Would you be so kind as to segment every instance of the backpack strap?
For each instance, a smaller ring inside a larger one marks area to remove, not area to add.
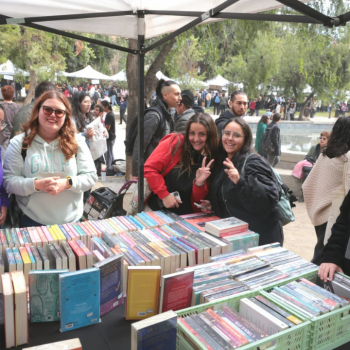
[[[245,173],[245,166],[248,159],[253,153],[251,153],[245,158],[240,174],[240,176],[244,177]]]

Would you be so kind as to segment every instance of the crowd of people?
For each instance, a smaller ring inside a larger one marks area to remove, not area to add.
[[[160,79],[157,85],[152,105],[145,110],[144,121],[144,175],[152,192],[146,203],[153,210],[168,208],[178,214],[186,214],[199,211],[210,212],[222,218],[234,216],[247,222],[251,230],[260,233],[259,245],[278,242],[282,245],[284,238],[281,213],[278,206],[283,190],[272,168],[278,163],[280,152],[280,131],[278,125],[282,117],[276,106],[270,106],[274,113],[263,114],[258,125],[254,153],[252,130],[243,117],[249,108],[248,96],[242,91],[236,91],[220,105],[225,93],[214,95],[214,102],[221,114],[215,121],[201,106],[202,96],[187,90],[182,91],[175,81]],[[84,201],[97,180],[102,162],[111,167],[116,132],[113,108],[114,102],[126,108],[127,92],[114,95],[112,87],[101,96],[102,86],[84,86],[71,91],[66,83],[59,89],[51,83],[43,82],[36,87],[34,101],[21,108],[13,103],[15,89],[7,84],[1,88],[5,101],[0,106],[0,142],[3,153],[3,171],[0,166],[0,180],[1,206],[0,225],[4,224],[8,211],[14,206],[18,206],[21,227],[44,225],[55,223],[60,224],[78,221],[82,216]],[[302,186],[307,209],[318,239],[312,262],[321,265],[320,272],[323,278],[341,269],[348,270],[345,261],[347,241],[349,237],[349,219],[350,195],[346,196],[338,219],[327,242],[325,238],[333,192],[341,187],[347,177],[345,170],[350,144],[350,117],[343,117],[336,122],[331,134],[321,134],[320,143],[310,150],[308,157],[315,157],[315,165]],[[107,152],[94,160],[89,149],[95,131],[88,125],[97,119],[103,126],[103,136],[106,140]],[[139,142],[136,136],[132,149],[133,160],[132,175],[137,179]],[[15,196],[15,200],[10,201],[8,195]],[[124,120],[124,113],[121,113],[120,122]],[[266,154],[266,148],[273,150]],[[255,103],[255,112],[259,111]]]

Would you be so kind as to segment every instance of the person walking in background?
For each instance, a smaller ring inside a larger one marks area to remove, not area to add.
[[[220,109],[220,97],[218,92],[217,92],[214,97],[214,115],[219,115]]]
[[[105,119],[105,128],[106,128],[108,132],[107,145],[107,152],[105,153],[106,165],[107,170],[111,168],[113,160],[114,160],[113,149],[116,137],[115,122],[115,118],[114,113],[113,113],[111,104],[106,101],[101,101],[102,106],[104,107],[104,111],[107,113]]]
[[[307,211],[311,221],[315,228],[317,238],[317,242],[314,250],[313,263],[319,265],[322,261],[322,257],[324,245],[324,239],[331,209],[334,191],[343,189],[343,177],[345,180],[345,193],[349,192],[350,177],[349,172],[344,175],[344,165],[349,161],[350,139],[350,117],[338,118],[334,125],[328,142],[322,153],[318,158],[312,170],[309,174],[302,187]]]
[[[270,129],[270,135],[271,133],[270,139],[273,146],[274,150],[273,152],[267,155],[267,160],[270,165],[270,166],[275,167],[279,162],[279,158],[281,154],[281,147],[280,132],[280,128],[278,127],[278,123],[279,123],[281,119],[281,115],[279,113],[275,113],[272,118],[272,122],[268,125],[267,129]]]
[[[0,145],[2,149],[3,153],[3,158],[5,158],[5,154],[9,144],[11,135],[13,128],[14,117],[18,112],[21,108],[21,106],[13,102],[14,95],[15,93],[13,85],[6,85],[1,88],[2,95],[5,101],[1,104],[3,108],[4,112],[3,126],[0,132]]]
[[[209,107],[211,103],[211,95],[209,91],[206,95],[205,100],[206,98],[206,109],[209,109]]]
[[[30,87],[30,83],[28,80],[25,85],[25,91],[27,97]]]
[[[127,122],[125,118],[124,117],[124,116],[126,112],[127,106],[127,102],[125,101],[123,96],[122,96],[119,103],[120,109],[120,123],[119,123],[121,126],[123,119],[126,125]]]
[[[220,112],[221,114],[225,112],[228,105],[228,98],[224,92],[223,92],[221,97],[220,98]]]
[[[255,149],[259,155],[263,156],[266,160],[267,159],[267,155],[265,154],[263,154],[261,145],[262,139],[263,136],[270,122],[270,117],[265,114],[263,115],[262,115],[257,127],[256,137],[255,142]]]
[[[256,103],[254,99],[252,99],[250,103],[250,107],[249,105],[250,111],[250,115],[253,116],[254,116],[255,111],[256,107]]]
[[[256,101],[256,116],[259,116],[259,111],[263,109],[264,109],[264,102],[262,96],[259,96],[258,100],[257,98]]]
[[[18,81],[16,82],[15,83],[15,87],[16,97],[16,101],[21,101],[22,97],[21,94],[22,86],[20,82]]]

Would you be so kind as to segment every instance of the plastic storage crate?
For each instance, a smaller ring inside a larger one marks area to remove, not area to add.
[[[295,315],[304,322],[301,324],[268,337],[256,342],[248,344],[239,348],[241,350],[257,350],[260,348],[267,350],[296,350],[307,349],[309,342],[309,334],[310,322],[304,317],[292,311],[291,313]],[[275,302],[273,298],[267,293],[263,291],[250,291],[223,298],[219,300],[197,306],[177,311],[176,312],[179,317],[185,317],[190,315],[202,313],[208,309],[219,310],[225,306],[229,306],[238,311],[241,298],[250,298],[259,295],[261,295],[270,300]],[[205,350],[205,347],[185,328],[178,322],[177,343],[177,350],[191,350],[196,349]],[[282,304],[281,308],[287,309]]]
[[[350,305],[346,306],[320,316],[313,318],[308,318],[311,323],[308,349],[313,350],[331,350],[344,344],[350,341]],[[280,306],[283,305],[288,311],[301,315],[295,309],[288,305],[284,304],[278,299],[274,298],[271,294],[271,299]],[[315,283],[317,277],[312,274],[309,276],[302,277]],[[290,282],[288,281],[283,281],[280,283],[273,286],[281,286]],[[271,287],[264,287],[265,292],[272,289]]]

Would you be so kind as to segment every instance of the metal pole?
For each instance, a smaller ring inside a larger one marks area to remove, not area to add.
[[[138,21],[139,30],[138,41],[138,101],[139,104],[138,109],[138,153],[139,157],[138,162],[138,211],[142,212],[144,208],[144,55],[143,51],[144,47],[144,14],[139,11],[138,16],[139,20]]]

